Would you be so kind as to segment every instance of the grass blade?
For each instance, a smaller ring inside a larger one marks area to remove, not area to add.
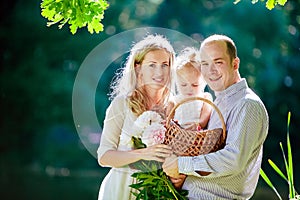
[[[283,157],[286,170],[287,174],[288,177],[287,177],[289,181],[288,167],[287,159],[286,158],[282,143],[280,141],[280,146],[282,153]]]
[[[284,179],[288,182],[288,179],[287,178],[283,173],[272,160],[268,159],[268,161],[271,167]]]
[[[260,174],[261,176],[264,180],[273,190],[276,194],[280,200],[282,200],[282,199],[275,187],[274,187],[272,183],[268,177],[262,169],[260,169]]]
[[[293,175],[293,170],[292,153],[291,147],[289,134],[290,120],[291,114],[289,111],[288,115],[287,128],[287,141],[288,157],[288,168],[287,172],[289,181],[289,192],[290,198],[294,198],[295,196],[294,184]]]

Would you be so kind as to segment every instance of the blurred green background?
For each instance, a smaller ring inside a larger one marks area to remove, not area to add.
[[[286,200],[288,196],[288,184],[275,174],[267,162],[269,157],[284,171],[284,167],[279,142],[286,144],[286,127],[288,110],[292,112],[290,134],[293,149],[295,186],[300,191],[300,153],[297,148],[300,141],[300,98],[300,42],[299,38],[300,18],[300,0],[289,0],[286,6],[276,8],[271,11],[266,9],[264,3],[251,4],[250,0],[245,0],[234,6],[233,1],[181,0],[156,0],[140,1],[126,0],[120,1],[112,0],[103,20],[105,29],[102,33],[92,35],[84,28],[74,35],[70,33],[67,26],[60,30],[56,26],[46,27],[46,20],[40,16],[40,0],[18,0],[16,1],[1,1],[0,6],[1,23],[0,34],[0,63],[0,116],[0,199],[24,199],[28,200],[49,199],[97,199],[99,186],[108,169],[99,167],[96,160],[86,149],[79,138],[73,121],[72,110],[72,90],[76,75],[81,64],[90,51],[107,38],[118,33],[140,27],[151,26],[172,29],[188,35],[198,41],[213,33],[222,33],[231,36],[236,42],[241,63],[241,75],[247,78],[249,84],[259,95],[266,105],[270,118],[270,128],[264,151],[263,168]],[[125,60],[116,63],[106,74],[106,83],[98,88],[95,105],[100,124],[102,124],[105,110],[109,102],[107,95],[111,78],[116,70]],[[252,199],[276,199],[275,193],[260,179],[256,192]]]

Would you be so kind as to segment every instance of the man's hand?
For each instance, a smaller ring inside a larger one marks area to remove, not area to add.
[[[179,177],[177,178],[170,177],[170,181],[172,182],[174,186],[177,190],[181,189],[185,180],[187,176],[188,175],[183,174],[179,174]]]
[[[172,156],[166,158],[162,166],[164,172],[169,176],[175,178],[179,178],[178,164],[178,160],[177,156],[173,154],[174,155],[170,155]]]

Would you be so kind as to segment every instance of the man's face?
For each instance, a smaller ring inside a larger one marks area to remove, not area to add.
[[[201,72],[209,87],[214,91],[219,92],[224,90],[236,82],[237,72],[239,63],[237,58],[231,61],[229,56],[227,52],[227,47],[225,42],[221,41],[215,41],[206,44],[202,47],[200,51],[201,67]]]

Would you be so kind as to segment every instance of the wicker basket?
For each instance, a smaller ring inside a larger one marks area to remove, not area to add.
[[[198,97],[191,97],[180,102],[173,108],[167,118],[166,123],[166,129],[167,129],[164,143],[172,147],[174,153],[179,156],[196,156],[216,151],[223,148],[225,144],[226,136],[226,128],[225,124],[224,119],[219,109],[209,100],[204,98]],[[210,130],[202,130],[198,131],[182,129],[178,124],[178,123],[173,120],[174,114],[177,107],[184,103],[195,100],[199,100],[209,104],[213,107],[218,114],[220,119],[222,123],[222,128],[218,128]]]

